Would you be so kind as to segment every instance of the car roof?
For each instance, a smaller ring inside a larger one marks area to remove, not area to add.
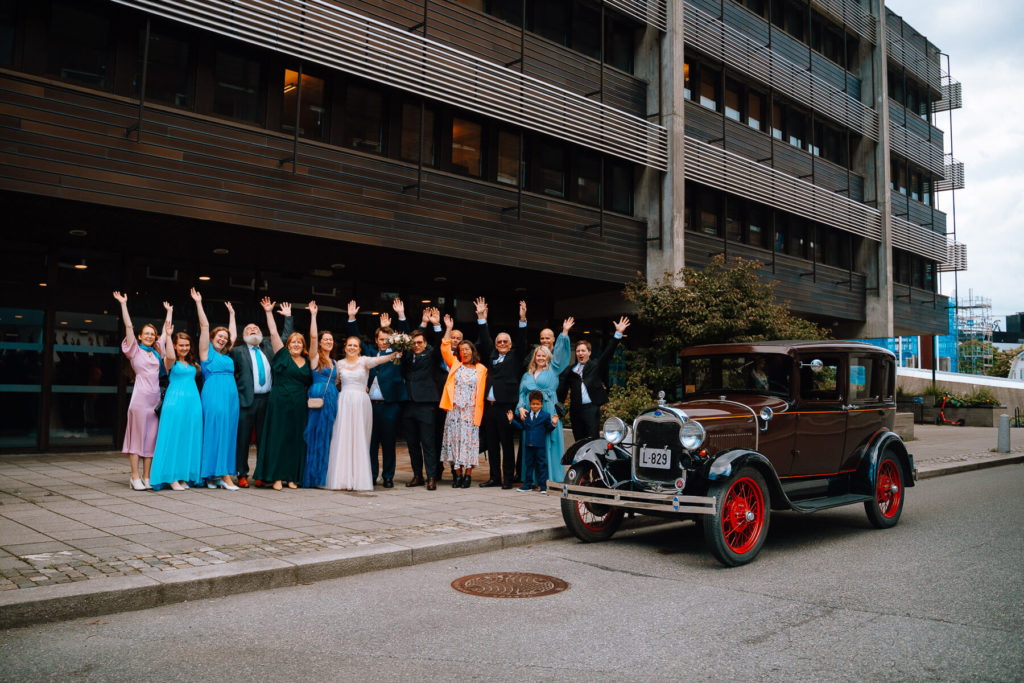
[[[783,354],[788,355],[805,354],[813,352],[832,353],[871,353],[895,358],[895,354],[883,348],[868,343],[832,340],[824,341],[790,340],[741,343],[711,344],[689,347],[680,352],[680,357],[687,357],[713,355],[750,354]]]

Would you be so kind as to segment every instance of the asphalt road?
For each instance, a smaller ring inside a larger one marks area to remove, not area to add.
[[[872,529],[860,505],[814,515],[774,514],[766,547],[753,565],[723,570],[704,550],[693,524],[675,524],[619,535],[605,544],[586,545],[566,540],[302,586],[0,632],[0,677],[4,680],[233,680],[719,680],[727,678],[791,681],[854,680],[1020,680],[1024,674],[1024,498],[1024,466],[1012,465],[923,481],[910,491],[900,525],[884,532]],[[525,599],[480,598],[456,592],[448,584],[457,577],[487,571],[526,571],[553,575],[571,583],[569,591],[549,597]]]

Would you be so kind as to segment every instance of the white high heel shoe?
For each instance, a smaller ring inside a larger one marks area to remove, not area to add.
[[[185,488],[183,485],[176,481],[175,481],[170,484],[170,488],[173,490],[177,491],[181,491],[185,490],[186,486]]]
[[[137,491],[141,491],[146,489],[146,487],[141,479],[130,478],[130,489]]]
[[[141,481],[143,485],[145,490],[152,490],[152,488],[151,483],[149,478],[142,478]]]
[[[233,484],[234,483],[227,482],[222,479],[216,481],[216,488],[221,488],[232,491],[239,490],[239,487]]]

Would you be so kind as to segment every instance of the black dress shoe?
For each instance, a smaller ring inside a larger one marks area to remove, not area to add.
[[[502,484],[501,487],[504,490],[512,489],[513,488],[513,484],[509,483],[505,484]]]
[[[424,481],[422,477],[416,475],[412,480],[405,484],[406,487],[413,487],[420,486],[424,485]]]
[[[383,479],[382,486],[385,488],[393,488],[394,484],[392,479]]]
[[[472,484],[471,475],[463,475],[461,487],[464,488],[470,488],[471,484]]]
[[[436,489],[436,482],[434,478],[428,478],[426,482],[426,490],[432,491]]]
[[[479,484],[479,487],[492,487],[501,486],[501,481],[496,481],[492,479],[485,482]]]
[[[452,488],[461,488],[461,475],[455,474],[452,480]]]

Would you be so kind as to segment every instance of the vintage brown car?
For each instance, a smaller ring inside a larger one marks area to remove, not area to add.
[[[913,486],[916,475],[913,458],[893,429],[895,416],[895,357],[891,352],[863,343],[786,341],[692,347],[681,354],[683,386],[678,388],[682,401],[666,404],[662,392],[657,405],[639,414],[630,429],[618,417],[606,420],[602,438],[576,442],[566,451],[561,462],[569,467],[564,482],[548,482],[549,494],[560,494],[564,523],[581,541],[590,542],[608,539],[620,525],[624,511],[693,519],[701,525],[711,553],[727,567],[754,560],[766,538],[772,510],[790,509],[805,513],[862,502],[871,523],[879,529],[896,525],[903,509],[905,487]]]

